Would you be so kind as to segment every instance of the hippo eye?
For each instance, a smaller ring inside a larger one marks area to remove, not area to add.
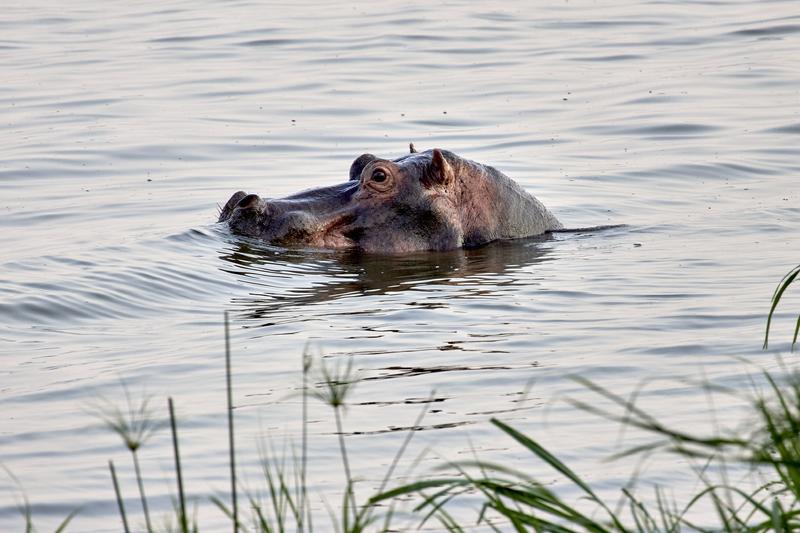
[[[386,173],[382,170],[380,169],[376,169],[372,174],[372,178],[371,176],[372,181],[379,183],[382,183],[386,181],[387,177]]]
[[[378,167],[371,170],[365,177],[364,185],[380,193],[384,193],[390,190],[393,186],[393,176],[390,171],[385,168]]]

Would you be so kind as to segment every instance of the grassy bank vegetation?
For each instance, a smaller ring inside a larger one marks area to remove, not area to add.
[[[304,354],[302,365],[302,433],[298,451],[289,461],[263,459],[263,477],[268,497],[263,500],[246,493],[242,500],[236,474],[229,335],[226,316],[225,324],[230,476],[230,496],[211,498],[236,532],[335,531],[343,533],[367,531],[398,531],[396,502],[412,500],[412,522],[421,527],[435,524],[447,531],[463,531],[478,526],[480,530],[571,532],[644,532],[721,531],[731,532],[800,531],[800,375],[782,365],[780,375],[763,371],[764,393],[752,393],[748,398],[755,420],[747,434],[732,436],[690,434],[663,424],[629,400],[584,379],[581,383],[613,407],[607,409],[574,401],[579,408],[646,432],[654,437],[653,442],[619,453],[618,460],[655,452],[674,454],[695,467],[699,490],[679,503],[668,496],[668,490],[657,489],[651,498],[641,498],[629,486],[621,487],[619,498],[609,502],[600,497],[590,484],[534,439],[500,420],[491,419],[498,432],[512,440],[534,460],[550,467],[562,480],[583,494],[579,501],[565,500],[558,492],[514,466],[481,459],[446,464],[433,476],[400,486],[390,486],[397,466],[415,432],[409,430],[374,495],[359,497],[350,467],[350,455],[345,444],[343,410],[358,380],[350,359],[332,369]],[[307,404],[314,399],[330,407],[336,424],[340,458],[345,481],[339,508],[329,508],[330,521],[316,525],[312,520],[308,482]],[[129,517],[113,462],[109,462],[111,484],[115,492],[123,531],[128,532],[133,521],[144,524],[145,531],[155,532],[137,453],[159,425],[150,414],[148,401],[134,403],[126,393],[127,405],[123,410],[107,405],[99,412],[106,425],[121,437],[133,463],[142,516]],[[169,425],[172,436],[176,495],[174,515],[166,529],[186,533],[203,529],[187,513],[177,423],[172,402],[169,398]],[[754,488],[742,489],[729,482],[724,474],[727,465],[749,466],[767,481]],[[800,265],[787,274],[774,292],[768,316],[764,345],[766,349],[771,323],[781,298],[800,275]],[[452,505],[465,496],[474,502],[478,496],[474,519],[452,515]],[[33,531],[30,506],[25,506],[26,531]],[[693,513],[700,505],[713,509],[715,513]],[[799,316],[791,343],[794,348],[800,328]],[[72,514],[57,529],[62,532],[69,524]],[[426,413],[424,409],[413,427],[418,427]],[[408,512],[404,512],[403,525],[408,524]]]

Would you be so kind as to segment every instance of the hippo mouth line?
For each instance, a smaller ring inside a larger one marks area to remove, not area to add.
[[[358,242],[362,237],[365,231],[362,227],[354,225],[356,221],[356,216],[352,214],[345,214],[335,219],[324,227],[322,240],[326,246],[337,248],[353,248],[358,246]]]

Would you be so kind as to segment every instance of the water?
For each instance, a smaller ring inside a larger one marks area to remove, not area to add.
[[[564,397],[596,403],[597,397],[570,379],[578,374],[626,396],[645,384],[638,402],[666,422],[690,431],[740,427],[748,420],[742,402],[723,395],[710,399],[692,383],[705,379],[745,390],[756,365],[774,369],[776,355],[785,352],[798,296],[789,294],[775,323],[774,351],[759,350],[768,299],[777,280],[798,261],[800,150],[800,11],[793,1],[639,2],[447,2],[330,3],[142,2],[119,4],[34,2],[4,7],[0,20],[0,266],[0,461],[20,480],[41,530],[51,529],[73,508],[83,505],[73,531],[120,530],[105,461],[115,459],[135,525],[141,526],[129,459],[120,444],[89,411],[102,398],[124,405],[123,383],[135,398],[150,394],[159,417],[170,395],[176,401],[187,482],[203,530],[219,530],[226,521],[206,496],[227,494],[222,311],[231,311],[237,435],[242,476],[250,489],[259,490],[258,441],[267,440],[280,450],[299,439],[301,353],[307,343],[332,366],[351,357],[361,376],[344,423],[362,495],[376,488],[397,447],[427,399],[434,399],[400,472],[426,447],[432,451],[416,469],[423,474],[443,460],[479,456],[526,468],[547,482],[557,479],[487,423],[495,415],[544,442],[610,498],[633,471],[631,463],[605,463],[605,457],[644,438],[573,407]],[[277,250],[236,238],[214,224],[217,206],[238,188],[274,197],[345,179],[350,162],[364,151],[397,158],[412,140],[420,150],[438,146],[501,169],[537,196],[569,227],[624,222],[625,228],[439,254],[357,259],[343,254]],[[311,405],[311,488],[320,524],[328,524],[320,493],[336,503],[342,479],[332,415],[323,405]],[[147,491],[158,516],[168,511],[173,488],[169,436],[162,430],[141,451]],[[658,455],[647,462],[641,494],[654,482],[670,486],[679,500],[697,488],[694,478],[676,458]],[[0,531],[19,531],[21,491],[8,475],[0,479]]]

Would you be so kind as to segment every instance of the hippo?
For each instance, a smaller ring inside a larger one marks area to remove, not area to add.
[[[220,210],[219,221],[227,224],[233,233],[254,238],[277,246],[348,250],[382,254],[399,254],[421,251],[442,251],[460,248],[474,248],[494,241],[530,237],[562,229],[562,224],[542,203],[507,176],[493,167],[473,162],[441,148],[418,152],[411,143],[410,153],[394,160],[380,158],[370,154],[362,154],[351,163],[348,181],[331,186],[307,190],[284,198],[269,199],[237,191]]]

